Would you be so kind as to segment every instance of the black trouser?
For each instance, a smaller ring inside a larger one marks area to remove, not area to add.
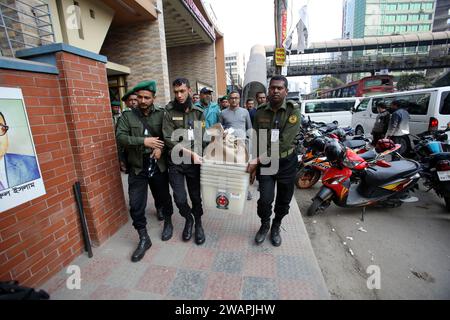
[[[200,218],[203,214],[201,194],[200,183],[200,165],[190,164],[184,164],[176,165],[172,163],[169,163],[169,178],[171,187],[172,187],[174,199],[182,217],[188,217],[191,212],[195,218]],[[187,195],[185,185],[185,179],[186,181],[189,195],[192,205],[192,211],[187,200]]]
[[[373,146],[376,146],[376,144],[380,139],[384,138],[385,134],[386,133],[381,133],[373,132],[372,135],[373,136],[372,143]]]
[[[163,208],[163,213],[165,217],[170,217],[173,213],[173,207],[172,200],[169,189],[169,181],[168,172],[166,171],[162,173],[158,169],[153,177],[149,178],[146,171],[143,171],[137,175],[131,169],[128,177],[129,191],[130,214],[133,221],[133,226],[137,231],[146,227],[145,209],[147,204],[148,190],[148,186],[149,186],[156,205],[157,201]]]
[[[289,213],[290,205],[294,192],[294,186],[297,164],[297,156],[295,152],[294,153],[285,158],[279,160],[279,171],[274,175],[260,175],[260,168],[258,168],[259,187],[260,195],[257,205],[257,213],[263,223],[265,222],[269,222],[272,214],[272,206],[275,196],[275,184],[276,182],[277,192],[274,209],[275,217],[274,221],[280,223],[284,216],[285,216]]]

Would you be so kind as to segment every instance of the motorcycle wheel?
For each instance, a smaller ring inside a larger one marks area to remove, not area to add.
[[[450,197],[444,197],[444,199],[446,206],[447,212],[450,212]]]
[[[302,189],[308,189],[310,188],[318,182],[321,176],[321,172],[320,171],[308,168],[301,168],[303,169],[299,170],[296,176],[296,181],[295,181],[297,188]]]
[[[322,199],[318,198],[314,198],[312,203],[308,209],[307,212],[307,216],[313,216],[319,213],[320,209],[320,205],[321,206],[323,202]]]

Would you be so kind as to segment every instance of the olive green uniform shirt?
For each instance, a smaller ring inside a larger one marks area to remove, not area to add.
[[[182,112],[174,109],[172,102],[169,102],[165,109],[163,124],[162,128],[165,145],[167,146],[169,152],[181,141],[172,141],[172,135],[175,130],[180,129],[194,129],[195,123],[200,121],[202,125],[202,131],[201,129],[202,136],[195,135],[195,140],[202,138],[204,132],[205,124],[203,109],[192,104],[188,112]],[[190,145],[191,150],[195,151],[193,148],[195,143],[192,141]],[[189,148],[189,145],[184,147]]]
[[[280,157],[284,158],[283,154],[285,154],[295,148],[295,139],[300,130],[301,116],[300,108],[291,101],[287,101],[285,100],[280,108],[275,113],[274,111],[269,103],[263,104],[258,107],[255,115],[253,127],[257,132],[257,139],[259,139],[259,129],[267,129],[267,153],[263,150],[258,150],[258,156],[264,156],[269,154],[272,156],[270,151],[271,145],[271,129],[280,129],[279,140],[279,147]],[[259,147],[259,141],[258,143],[258,149]]]
[[[141,112],[139,108],[136,109],[138,114],[147,122],[150,129],[150,133],[148,136],[144,136],[145,127],[134,111],[127,111],[122,114],[118,121],[116,132],[116,138],[120,146],[124,148],[128,154],[128,164],[137,176],[142,171],[143,167],[143,159],[144,155],[150,155],[151,149],[144,146],[144,141],[145,137],[158,137],[163,142],[163,135],[162,128],[165,109],[163,107],[152,105],[148,116],[144,116]],[[167,149],[165,146],[161,157],[157,162],[158,166],[161,172],[165,172],[167,168],[166,158],[167,156]]]

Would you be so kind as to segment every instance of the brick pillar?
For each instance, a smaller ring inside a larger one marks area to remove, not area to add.
[[[84,208],[86,215],[91,238],[94,244],[99,245],[118,230],[128,219],[123,192],[118,162],[117,150],[110,104],[106,68],[104,63],[63,51],[55,53],[56,65],[60,72],[59,81],[66,120],[68,126],[70,142],[74,157],[76,174],[81,184]]]

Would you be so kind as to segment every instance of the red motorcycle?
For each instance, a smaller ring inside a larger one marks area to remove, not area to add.
[[[404,160],[388,163],[383,160],[377,160],[374,165],[370,165],[361,157],[345,147],[337,141],[333,140],[327,142],[325,149],[325,155],[332,165],[325,173],[322,179],[323,185],[314,198],[312,203],[307,212],[307,216],[312,216],[328,208],[332,201],[338,206],[343,207],[364,207],[377,204],[396,207],[402,204],[400,199],[406,196],[408,191],[417,187],[417,183],[420,178],[421,165],[417,162],[412,160]],[[358,183],[350,183],[356,171],[358,175]]]

